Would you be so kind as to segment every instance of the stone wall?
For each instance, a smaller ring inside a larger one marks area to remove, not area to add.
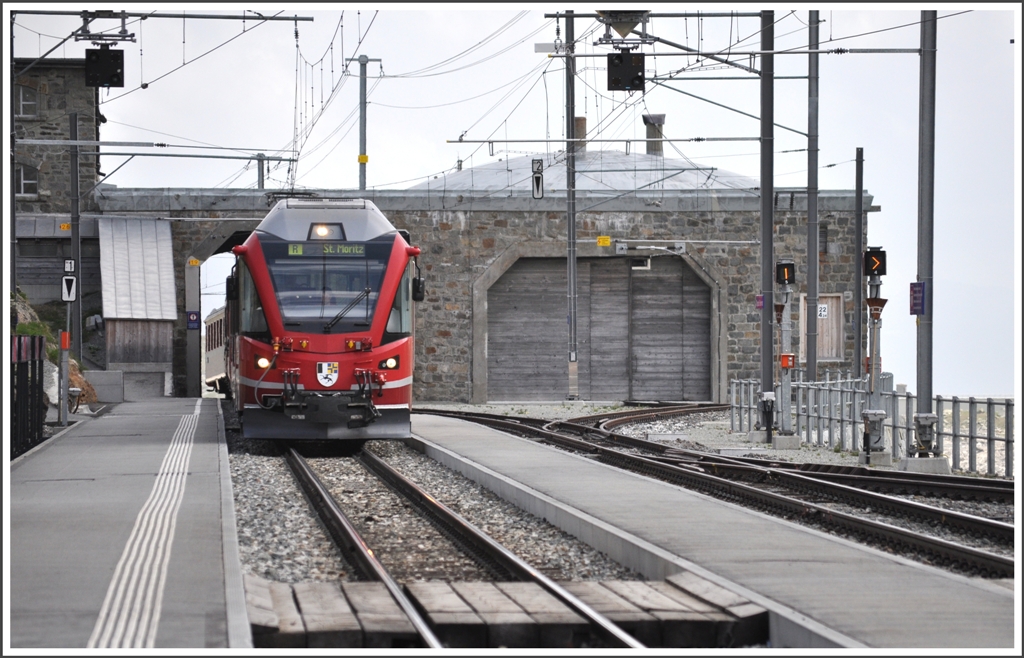
[[[523,256],[555,256],[565,254],[565,195],[536,201],[528,198],[474,198],[468,194],[444,198],[420,192],[379,192],[369,195],[397,228],[409,230],[413,243],[424,250],[419,260],[427,281],[427,296],[416,308],[416,374],[413,397],[420,401],[470,401],[473,396],[473,360],[483,358],[482,346],[473,344],[474,283],[513,253]],[[720,390],[733,378],[760,378],[760,311],[756,309],[756,297],[760,292],[760,199],[750,191],[697,191],[611,199],[581,192],[577,200],[578,257],[614,256],[614,247],[597,247],[596,237],[604,234],[615,240],[685,240],[687,254],[718,284],[724,336]],[[184,259],[215,230],[225,233],[219,219],[260,217],[269,209],[264,193],[258,191],[166,190],[120,190],[104,186],[100,202],[105,213],[174,217],[175,272],[180,314],[175,326],[175,392],[183,395],[185,378]],[[853,191],[824,191],[819,198],[819,222],[828,226],[828,245],[819,256],[819,294],[849,293],[844,304],[845,325],[844,360],[829,367],[851,367],[854,349],[853,315],[855,196]],[[802,190],[780,194],[775,213],[775,259],[791,258],[797,263],[796,301],[806,289],[806,198]],[[794,351],[798,348],[798,304],[793,303]],[[320,191],[322,196],[358,196],[352,191]],[[875,210],[866,194],[863,208]]]
[[[78,140],[99,140],[99,123],[103,120],[98,110],[98,88],[85,86],[84,60],[60,59],[52,60],[48,59],[34,65],[26,74],[18,77],[15,84],[35,90],[37,98],[37,114],[33,116],[15,116],[16,139],[39,139],[70,140],[70,121],[68,112],[78,111]],[[70,147],[66,146],[42,146],[16,143],[16,158],[18,163],[28,165],[38,170],[38,195],[16,195],[16,209],[17,213],[71,213]],[[95,156],[79,156],[79,194],[86,192],[97,183],[100,164]],[[92,195],[87,193],[80,203],[80,213],[92,212],[99,209]],[[31,64],[33,59],[15,59],[15,69],[20,70]],[[96,147],[82,146],[80,152],[96,152]]]

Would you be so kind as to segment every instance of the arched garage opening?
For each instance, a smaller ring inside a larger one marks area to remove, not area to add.
[[[680,400],[703,401],[712,399],[712,307],[710,286],[679,256],[664,255],[647,258],[626,257],[580,258],[577,264],[577,323],[580,398],[588,400]],[[567,391],[567,335],[566,262],[564,258],[519,258],[487,290],[487,399],[491,401],[532,401],[564,399]]]

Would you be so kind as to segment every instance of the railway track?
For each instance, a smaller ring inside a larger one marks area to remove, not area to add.
[[[434,411],[426,412],[463,418],[592,456],[606,463],[794,520],[804,522],[961,571],[992,577],[1013,577],[1013,558],[899,526],[834,509],[833,502],[881,511],[897,519],[912,519],[946,528],[965,537],[981,537],[1013,549],[1013,525],[953,512],[871,491],[870,486],[883,487],[883,482],[907,489],[911,480],[917,490],[950,497],[997,497],[1005,493],[1004,486],[963,482],[972,478],[888,478],[860,473],[853,474],[870,480],[859,487],[851,485],[850,473],[829,473],[808,467],[795,469],[755,463],[704,453],[686,451],[613,432],[608,426],[619,426],[638,418],[648,419],[722,409],[705,405],[684,405],[548,422],[538,419],[508,418],[485,414]],[[829,482],[830,474],[847,482]]]
[[[594,634],[609,647],[644,648],[633,637],[536,569],[502,546],[413,483],[371,452],[364,450],[358,456],[359,461],[373,474],[404,498],[455,544],[500,580],[535,583],[567,606],[586,621]],[[401,586],[386,570],[372,546],[367,543],[307,462],[294,448],[287,448],[286,459],[296,476],[304,493],[348,561],[359,569],[363,578],[384,583],[389,593],[414,626],[423,646],[435,648],[444,646]]]

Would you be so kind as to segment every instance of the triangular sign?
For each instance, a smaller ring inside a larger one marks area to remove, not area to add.
[[[537,173],[532,176],[532,195],[534,199],[543,199],[543,175],[538,173]]]
[[[77,277],[73,276],[64,276],[62,279],[62,286],[61,290],[62,296],[62,301],[67,302],[73,302],[76,300],[77,286]]]

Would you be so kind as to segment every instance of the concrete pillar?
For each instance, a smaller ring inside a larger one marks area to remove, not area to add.
[[[185,393],[186,397],[198,398],[202,396],[203,387],[201,366],[203,356],[202,352],[201,329],[186,329],[186,382]],[[190,264],[194,257],[190,256],[186,259],[185,268],[185,306],[186,314],[192,312],[200,313],[199,322],[202,327],[200,284],[200,264]]]

